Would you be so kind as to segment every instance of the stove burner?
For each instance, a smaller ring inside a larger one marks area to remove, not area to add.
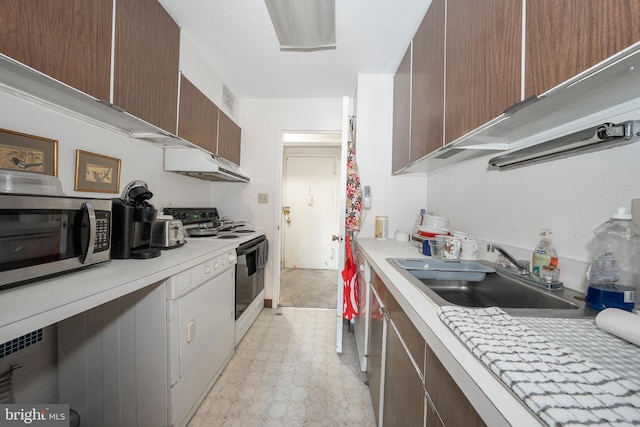
[[[233,230],[234,233],[252,233],[256,231],[247,229],[242,229],[240,230]]]
[[[216,237],[219,239],[232,239],[237,238],[240,236],[233,234],[226,234],[224,235],[220,235]]]

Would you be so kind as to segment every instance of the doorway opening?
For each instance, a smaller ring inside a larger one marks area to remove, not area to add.
[[[337,305],[337,295],[336,278],[338,274],[339,250],[339,240],[332,240],[340,233],[338,213],[341,155],[341,133],[284,133],[281,228],[281,262],[279,300],[279,306],[290,307],[335,309]]]

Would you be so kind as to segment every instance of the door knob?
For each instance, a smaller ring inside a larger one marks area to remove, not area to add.
[[[342,236],[336,235],[332,235],[332,241],[341,241],[343,240]]]
[[[288,225],[289,224],[291,223],[291,217],[287,217],[286,221]]]

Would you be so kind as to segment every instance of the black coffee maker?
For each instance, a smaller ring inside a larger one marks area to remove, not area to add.
[[[112,199],[112,224],[111,259],[145,259],[157,257],[161,253],[159,248],[151,247],[151,226],[157,215],[157,211],[148,201],[153,195],[145,182],[137,180],[128,184],[123,191],[121,198]]]

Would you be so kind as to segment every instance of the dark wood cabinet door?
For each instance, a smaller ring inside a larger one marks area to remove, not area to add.
[[[539,95],[640,40],[640,28],[637,24],[640,16],[640,2],[636,0],[537,0],[526,2],[526,23],[525,96]]]
[[[424,391],[422,378],[415,369],[409,354],[405,350],[396,331],[391,322],[387,325],[385,371],[383,421],[383,426],[422,426],[424,422]]]
[[[425,402],[426,408],[425,407],[426,413],[426,418],[425,416],[426,421],[425,423],[426,427],[445,427],[442,421],[439,417],[439,415],[435,409],[431,401]]]
[[[372,404],[376,420],[378,420],[379,416],[382,366],[382,354],[385,323],[384,317],[380,309],[381,307],[380,302],[372,290],[370,297],[370,308],[369,313],[370,317],[369,336],[369,344],[367,364],[367,373],[369,388],[372,400]],[[374,280],[378,276],[374,275]]]
[[[173,134],[177,133],[176,124],[177,120],[179,65],[179,43],[180,29],[157,0],[118,0],[116,10],[113,103],[129,113]]]
[[[381,280],[375,280],[374,284],[382,302],[406,346],[412,359],[413,359],[418,367],[420,374],[424,376],[425,350],[425,341],[424,339],[411,320],[395,298]]]
[[[181,76],[178,130],[178,136],[212,153],[216,153],[217,149],[218,113],[218,107],[212,102],[183,75]]]
[[[444,141],[443,129],[444,123],[444,87],[445,11],[445,0],[433,0],[413,40],[413,52],[411,85],[412,89],[411,106],[411,136],[410,161],[414,162],[441,147]]]
[[[412,49],[410,44],[394,76],[393,85],[393,119],[392,142],[392,173],[398,172],[410,164],[410,151],[411,103],[411,63]]]
[[[432,350],[427,347],[426,352],[426,371],[425,382],[426,390],[432,402],[444,425],[451,426],[480,427],[486,425],[470,403]],[[428,425],[439,425],[437,423]]]
[[[0,5],[0,52],[41,72],[94,97],[108,101],[110,97],[110,77],[112,26],[112,0],[1,0]]]
[[[241,150],[241,128],[223,112],[219,109],[219,116],[218,145],[217,154],[221,157],[234,163],[240,166]]]
[[[522,2],[510,0],[447,0],[446,67],[445,142],[450,142],[498,116],[507,108],[521,99]]]

